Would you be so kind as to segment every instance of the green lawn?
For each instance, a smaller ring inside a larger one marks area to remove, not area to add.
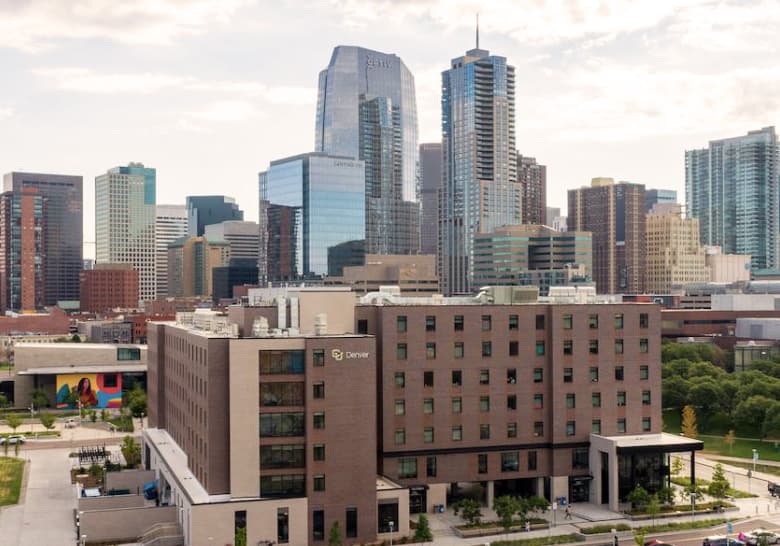
[[[21,459],[6,457],[0,457],[0,506],[16,504],[19,500],[24,466],[24,461]]]
[[[763,465],[759,463],[756,466],[756,471],[758,472],[776,475],[780,477],[780,467],[775,466]],[[752,470],[753,466],[752,462],[736,462],[721,460],[722,463],[741,468],[748,469]]]

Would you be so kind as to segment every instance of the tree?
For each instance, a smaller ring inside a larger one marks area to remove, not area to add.
[[[775,405],[775,401],[763,395],[753,395],[741,401],[737,406],[734,415],[736,426],[742,430],[756,430],[763,438],[765,431],[765,423],[767,419],[767,413]]]
[[[131,468],[136,468],[141,462],[141,448],[134,438],[128,435],[122,440],[121,450],[126,462],[127,466]]]
[[[677,375],[662,379],[662,399],[663,407],[680,410],[686,405],[690,384],[686,379]]]
[[[729,447],[729,452],[731,453],[734,444],[736,440],[735,431],[732,429],[728,431],[728,432],[724,437],[724,443],[726,443]]]
[[[698,434],[695,409],[691,405],[686,405],[682,411],[682,415],[681,430],[683,435],[689,438],[696,439]]]
[[[330,529],[328,542],[328,546],[342,546],[343,543],[341,535],[340,527],[338,521],[334,521]]]
[[[13,413],[8,413],[6,416],[6,424],[15,432],[18,427],[22,425],[23,421],[22,417],[17,414]]]
[[[50,413],[40,412],[39,417],[40,421],[46,430],[52,430],[56,421],[56,417]]]
[[[10,406],[10,403],[6,395],[2,394],[0,394],[0,409],[2,409],[6,408]]]
[[[128,407],[133,417],[139,418],[147,414],[147,394],[137,385],[128,395]]]
[[[509,495],[503,495],[494,499],[493,509],[499,518],[500,523],[505,532],[509,532],[514,520],[514,516],[520,508],[518,499]]]
[[[632,505],[636,509],[641,511],[649,504],[650,500],[650,495],[641,485],[637,484],[633,490],[628,494],[627,499]]]
[[[653,494],[650,498],[649,502],[647,506],[647,512],[651,515],[652,521],[652,528],[655,529],[655,516],[660,512],[660,507],[659,498],[657,494]],[[641,545],[644,546],[644,544]]]
[[[70,341],[74,343],[81,343],[81,337],[77,334],[74,333],[71,338]]]
[[[645,533],[640,530],[635,530],[634,533],[634,539],[636,546],[644,546],[645,542]]]
[[[32,398],[32,404],[37,408],[49,407],[50,403],[48,397],[42,389],[34,389],[31,394]]]
[[[526,522],[529,514],[538,511],[546,511],[550,506],[549,502],[545,499],[537,496],[530,497],[519,499],[519,507],[517,512],[523,524]]]
[[[428,517],[424,514],[420,514],[415,531],[414,536],[415,541],[420,542],[429,542],[433,540],[433,535],[429,525]]]
[[[106,422],[108,422],[110,418],[110,414],[108,410],[106,409],[102,409],[100,415],[101,421]]]
[[[682,472],[683,468],[683,464],[682,459],[678,456],[674,456],[671,466],[671,472],[673,476],[677,476]]]
[[[467,522],[468,525],[473,526],[479,525],[482,517],[481,508],[479,501],[469,498],[463,498],[452,506],[456,516],[459,512],[463,520]]]
[[[716,503],[717,507],[720,507],[724,498],[728,495],[730,488],[729,483],[725,475],[724,469],[720,463],[715,465],[713,472],[712,479],[707,489],[707,493],[712,497],[716,499]]]

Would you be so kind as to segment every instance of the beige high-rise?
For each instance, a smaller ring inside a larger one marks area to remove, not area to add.
[[[665,204],[655,205],[647,216],[646,225],[646,265],[645,278],[646,290],[651,293],[669,293],[672,287],[690,283],[707,282],[709,277],[704,248],[699,242],[699,219],[685,217],[679,204]]]

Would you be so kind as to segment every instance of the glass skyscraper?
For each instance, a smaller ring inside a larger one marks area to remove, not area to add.
[[[338,46],[334,50],[330,63],[320,74],[317,108],[315,150],[332,155],[361,159],[365,165],[366,247],[370,253],[403,254],[418,253],[420,245],[420,209],[417,154],[417,121],[414,77],[398,56],[358,47]]]
[[[438,258],[442,289],[446,294],[469,293],[471,288],[474,234],[492,231],[501,226],[520,224],[522,220],[522,192],[517,180],[515,141],[515,86],[514,67],[508,65],[505,57],[491,56],[488,51],[477,48],[469,51],[463,56],[452,60],[450,69],[442,72],[442,157],[443,179],[439,211],[439,239]]]
[[[261,248],[260,267],[260,282],[320,278],[327,275],[340,275],[344,265],[352,265],[365,254],[365,162],[348,157],[339,157],[315,152],[291,157],[271,162],[269,169],[259,174],[261,233],[265,234],[266,240]]]
[[[222,195],[211,195],[207,196],[186,196],[186,205],[188,217],[188,232],[190,236],[203,236],[207,225],[217,224],[226,221],[243,221],[244,217],[244,213],[240,210],[238,205],[233,198]]]
[[[778,267],[778,244],[780,184],[780,159],[777,136],[774,127],[767,127],[760,130],[752,131],[744,136],[711,141],[708,148],[686,151],[685,159],[686,179],[686,201],[690,217],[699,219],[701,243],[708,246],[721,246],[723,253],[750,254],[753,269]]]
[[[155,236],[156,214],[156,170],[139,163],[131,163],[127,166],[122,166],[111,169],[106,173],[95,178],[95,197],[96,263],[130,263],[139,274],[139,296],[142,301],[150,301],[156,297],[156,253]]]

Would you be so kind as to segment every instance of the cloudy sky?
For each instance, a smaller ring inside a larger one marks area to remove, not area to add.
[[[257,174],[271,160],[313,149],[317,73],[327,65],[334,45],[357,45],[398,54],[416,76],[420,142],[440,140],[440,72],[474,43],[474,14],[480,11],[481,47],[506,57],[516,67],[518,148],[548,166],[548,202],[565,208],[567,189],[585,184],[594,176],[608,176],[682,192],[684,149],[704,146],[711,139],[737,135],[780,121],[779,2],[775,0],[372,0],[0,0],[0,172],[19,170],[81,174],[85,180],[85,239],[93,239],[93,177],[113,166],[137,160],[158,169],[158,203],[182,203],[186,194],[224,193],[236,197],[250,220],[257,217]]]

